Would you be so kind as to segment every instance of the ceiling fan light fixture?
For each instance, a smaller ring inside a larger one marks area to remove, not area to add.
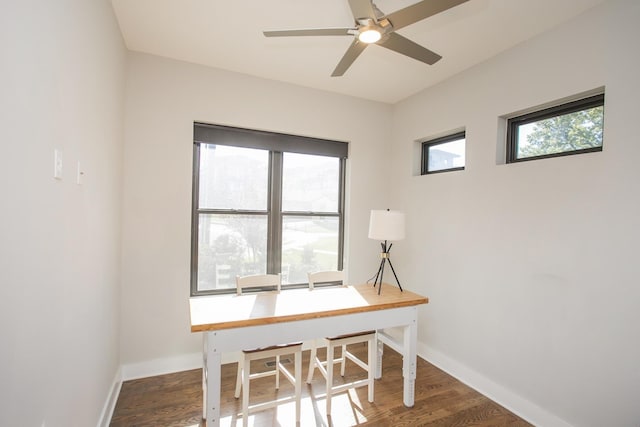
[[[359,32],[358,37],[359,41],[369,44],[374,43],[380,40],[381,36],[380,32],[377,28],[373,27],[369,27],[367,28],[363,28],[363,30]]]
[[[413,0],[413,4],[386,15],[374,4],[374,0],[346,0],[351,10],[354,21],[352,26],[344,28],[315,28],[291,30],[263,31],[265,37],[314,36],[348,36],[352,38],[351,43],[330,76],[335,77],[342,76],[369,44],[374,44],[429,65],[433,64],[440,60],[442,56],[400,35],[396,31],[466,2],[470,0]]]

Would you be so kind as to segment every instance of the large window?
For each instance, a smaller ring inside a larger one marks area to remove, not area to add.
[[[284,287],[307,283],[307,273],[313,271],[342,269],[344,214],[344,174],[347,152],[347,143],[203,124],[194,124],[194,156],[191,295],[235,292],[235,275],[281,273]]]
[[[422,143],[422,161],[421,174],[426,174],[449,171],[464,170],[465,164],[465,144],[466,140],[465,131],[426,141]]]
[[[603,145],[604,99],[604,94],[602,94],[571,102],[512,118],[507,121],[507,163],[545,158],[600,151]]]

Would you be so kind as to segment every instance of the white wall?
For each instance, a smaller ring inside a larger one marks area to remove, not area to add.
[[[122,128],[125,51],[109,1],[60,0],[3,2],[0,17],[0,142],[1,146],[0,191],[2,199],[0,232],[0,426],[92,426],[99,422],[119,367],[119,289]],[[63,180],[53,179],[54,149],[63,151]],[[84,185],[75,184],[76,161],[80,160],[85,172]]]
[[[392,204],[408,212],[409,239],[397,244],[394,263],[409,288],[430,296],[430,304],[422,312],[419,337],[425,356],[540,425],[611,426],[639,426],[640,368],[640,287],[638,283],[637,243],[640,239],[640,202],[638,194],[640,147],[637,129],[638,116],[640,53],[636,43],[640,40],[640,3],[631,0],[611,2],[401,103],[394,109],[393,138],[393,188],[406,190],[391,193]],[[597,153],[506,165],[496,163],[499,116],[589,90],[606,85],[604,151]],[[466,171],[415,177],[416,140],[466,126],[467,144]]]
[[[0,229],[0,425],[58,426],[93,425],[103,417],[120,363],[133,374],[150,374],[197,362],[201,338],[189,332],[188,316],[192,125],[194,120],[350,141],[347,263],[352,281],[366,280],[376,269],[377,249],[366,237],[369,208],[404,208],[412,232],[394,247],[394,263],[405,287],[428,295],[432,302],[421,312],[420,345],[423,355],[540,425],[637,426],[640,414],[636,401],[640,393],[639,292],[635,260],[640,206],[637,189],[640,148],[634,124],[640,91],[637,81],[640,5],[631,0],[612,2],[393,107],[140,54],[129,54],[126,73],[124,49],[108,2],[30,0],[5,4],[0,17],[0,136],[5,162],[0,172],[3,205]],[[509,165],[496,165],[498,116],[601,86],[606,86],[605,147],[600,153]],[[424,177],[414,175],[416,140],[463,126],[467,129],[467,170]],[[53,149],[64,152],[63,180],[53,180]],[[84,185],[75,184],[76,161],[83,163]],[[124,166],[121,141],[124,101]]]
[[[190,271],[191,199],[193,123],[198,121],[345,141],[350,142],[348,168],[347,263],[351,280],[365,281],[376,270],[377,249],[367,238],[369,209],[384,207],[387,192],[377,190],[387,184],[379,168],[388,153],[391,124],[391,106],[270,81],[133,52],[129,55],[126,95],[122,291],[122,360],[124,378],[155,374],[159,372],[200,366],[201,336],[190,332],[188,306]]]

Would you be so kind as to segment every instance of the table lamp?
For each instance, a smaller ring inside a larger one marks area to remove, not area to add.
[[[375,276],[374,287],[377,285],[379,280],[378,295],[381,291],[384,269],[387,262],[391,268],[399,288],[402,292],[402,288],[390,259],[390,252],[392,245],[389,241],[405,239],[405,216],[403,212],[388,210],[372,210],[370,216],[370,220],[368,238],[373,239],[380,240],[382,249],[380,266]]]

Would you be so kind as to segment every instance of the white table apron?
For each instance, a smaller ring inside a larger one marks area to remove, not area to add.
[[[221,353],[271,345],[275,342],[289,342],[309,340],[326,336],[333,336],[366,330],[403,327],[403,371],[404,383],[403,404],[408,407],[413,407],[416,375],[417,306],[402,307],[286,322],[224,329],[204,332],[203,405],[203,415],[209,427],[220,425]],[[378,379],[380,374],[376,369]]]

